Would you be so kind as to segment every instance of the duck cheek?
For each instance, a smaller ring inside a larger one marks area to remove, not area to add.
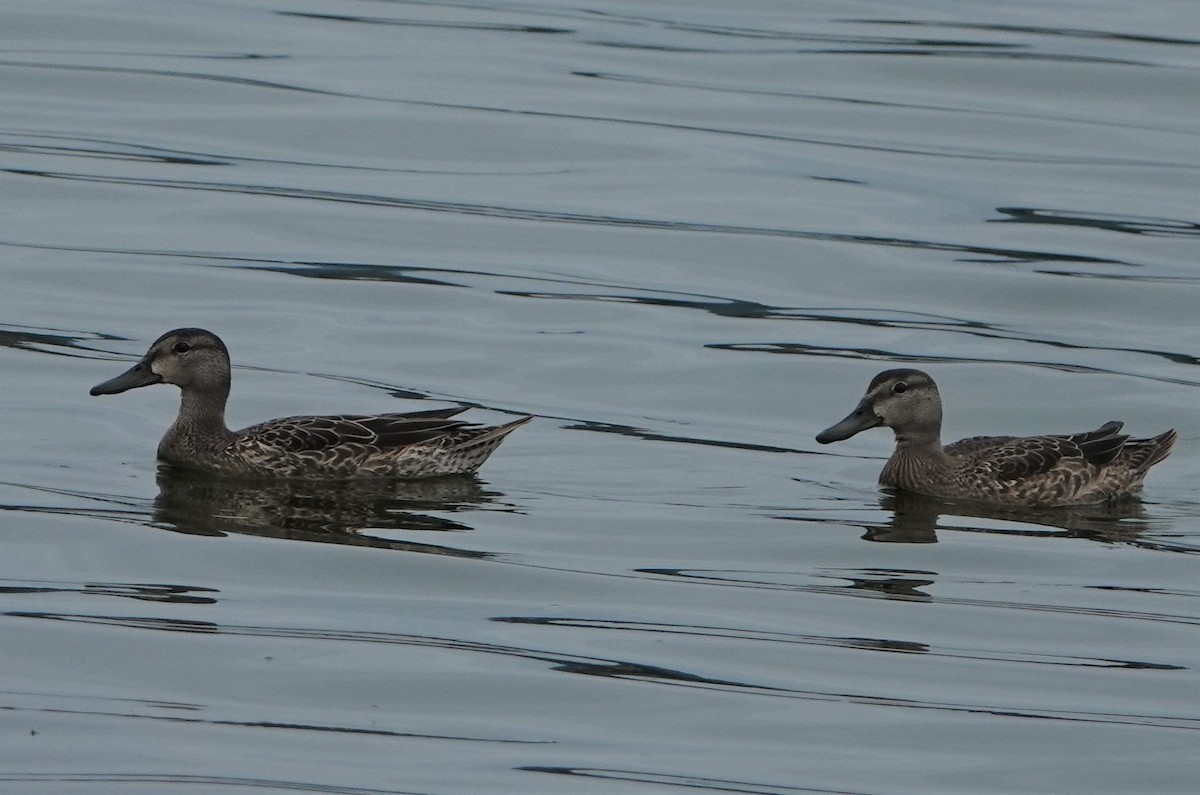
[[[167,383],[178,384],[179,368],[175,366],[172,362],[161,360],[154,360],[149,365],[149,369],[163,381]]]

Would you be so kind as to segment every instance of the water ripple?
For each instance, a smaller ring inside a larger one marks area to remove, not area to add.
[[[1132,216],[1108,213],[1089,213],[1058,209],[1017,207],[998,207],[998,212],[1009,217],[1002,219],[995,219],[991,222],[1070,226],[1074,227],[1098,229],[1111,232],[1159,237],[1179,237],[1183,238],[1200,236],[1200,223],[1173,219]]]
[[[663,786],[674,789],[696,790],[710,792],[728,792],[751,795],[871,795],[868,791],[804,787],[793,785],[781,785],[715,778],[697,775],[681,775],[642,770],[555,766],[521,766],[518,770],[552,774],[573,778],[625,782]]]
[[[5,324],[0,324],[0,347],[7,347],[19,350],[43,353],[59,356],[93,358],[88,352],[91,348],[82,342],[107,341],[121,340],[119,336],[107,334],[64,329],[55,329]]]
[[[715,343],[704,346],[713,349],[733,351],[780,354],[900,363],[959,363],[1020,365],[1062,372],[1104,374],[1188,386],[1200,386],[1200,381],[1176,377],[1142,374],[1105,367],[1091,366],[1070,362],[1040,361],[1023,358],[987,358],[972,356],[921,354],[910,354],[874,348],[830,347],[787,342],[772,343]],[[1190,355],[1143,350],[1132,351],[1127,349],[1096,347],[1026,339],[1027,342],[1049,345],[1056,348],[1075,348],[1081,350],[1118,350],[1153,355],[1172,361],[1182,359],[1188,364],[1200,363],[1197,358]]]
[[[1183,666],[1145,661],[1034,653],[995,648],[964,648],[934,647],[922,642],[880,638],[848,637],[754,630],[744,628],[701,625],[667,624],[653,622],[557,616],[501,616],[490,619],[497,622],[539,626],[641,633],[658,636],[683,636],[767,643],[795,644],[801,646],[822,646],[873,652],[926,655],[936,657],[1021,663],[1033,665],[1141,670],[1182,670]]]
[[[274,11],[281,16],[322,21],[394,26],[409,28],[426,28],[462,31],[476,31],[510,33],[524,33],[557,35],[575,33],[573,29],[544,26],[496,23],[466,22],[459,21],[449,22],[400,18],[290,11]]]
[[[0,580],[0,583],[19,583],[15,584],[0,584],[0,596],[12,595],[70,593],[86,596],[98,596],[124,598],[159,603],[184,604],[214,604],[218,601],[215,597],[193,595],[220,593],[216,589],[200,586],[135,583],[101,583],[97,582],[75,583],[32,581]]]
[[[0,67],[58,70],[135,75],[214,82],[252,88],[411,106],[607,124],[735,137],[750,140],[775,141],[858,151],[934,157],[940,159],[1032,164],[1099,165],[1114,167],[1169,168],[1177,170],[1192,170],[1200,166],[1184,161],[1149,160],[1138,158],[1005,151],[1000,149],[981,151],[977,145],[956,147],[945,143],[935,147],[893,143],[883,144],[851,139],[846,135],[826,137],[787,135],[781,133],[623,117],[565,113],[533,109],[372,96],[229,75],[122,67],[83,66],[70,64],[0,61]],[[1055,60],[1074,60],[1065,56]]]
[[[214,477],[162,465],[156,477],[160,492],[152,501],[137,497],[9,482],[2,485],[115,507],[18,504],[0,504],[0,511],[87,517],[160,528],[188,535],[223,537],[231,534],[364,547],[475,559],[490,559],[492,553],[446,545],[392,539],[383,534],[389,531],[457,533],[473,529],[470,525],[440,515],[486,510],[517,513],[517,506],[504,502],[502,493],[485,489],[478,478],[471,476],[409,481],[370,480],[346,482],[274,481],[267,482]]]
[[[1007,610],[1015,610],[1194,626],[1200,626],[1200,615],[1170,614],[1099,607],[960,597],[934,596],[920,589],[938,581],[935,573],[876,569],[870,570],[826,569],[805,573],[762,570],[708,569],[691,569],[656,567],[636,570],[648,576],[699,582],[710,586],[773,590],[846,596],[858,598],[877,598]],[[823,581],[844,579],[845,585],[832,585]]]
[[[353,193],[257,184],[110,176],[9,168],[0,171],[20,176],[98,184],[132,185],[145,187],[228,193],[331,202],[504,219],[672,231],[777,237],[866,244],[975,254],[991,257],[1000,262],[1069,262],[1095,264],[1122,264],[1118,260],[1082,255],[944,243],[926,240],[735,225],[576,213],[554,210]]]
[[[2,614],[9,617],[159,631],[270,638],[281,638],[396,645],[485,654],[542,662],[561,672],[701,690],[780,698],[959,713],[1113,725],[1152,726],[1167,729],[1200,730],[1200,719],[1188,716],[1004,706],[975,703],[942,702],[832,690],[819,690],[759,684],[723,677],[711,677],[651,664],[435,636],[349,630],[223,624],[179,619],[64,613],[10,611]],[[1089,615],[1108,615],[1121,611],[1090,611]],[[1200,619],[1186,623],[1200,623]]]
[[[172,166],[201,166],[224,167],[252,165],[294,166],[306,169],[338,170],[379,173],[470,176],[539,175],[562,173],[562,169],[512,169],[493,166],[465,169],[398,168],[382,164],[370,165],[209,153],[170,148],[135,142],[35,130],[0,130],[0,152],[24,155],[98,160]]]
[[[203,717],[197,713],[213,711],[213,707],[201,704],[125,698],[3,690],[0,694],[0,710],[17,713],[90,716],[140,720],[173,724],[186,724],[371,736],[395,738],[443,740],[472,743],[542,745],[547,741],[509,738],[406,732],[386,729],[326,724],[293,723],[278,721],[242,720],[227,718]],[[67,704],[72,706],[47,705],[52,704]]]
[[[430,795],[429,791],[387,789],[313,783],[304,781],[255,777],[250,777],[172,773],[141,774],[133,773],[54,773],[9,772],[0,774],[0,781],[38,785],[46,783],[63,785],[116,784],[135,786],[141,789],[141,785],[181,785],[190,787],[251,789],[286,792],[320,793],[326,795]]]

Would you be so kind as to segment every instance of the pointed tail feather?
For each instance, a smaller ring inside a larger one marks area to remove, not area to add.
[[[456,471],[469,474],[475,472],[490,456],[509,433],[533,419],[529,416],[507,424],[484,429],[479,433],[453,446],[447,452],[459,462]]]
[[[1152,454],[1145,465],[1146,469],[1163,460],[1170,454],[1177,439],[1177,433],[1175,429],[1171,429],[1149,440],[1152,444]]]
[[[527,416],[513,422],[484,429],[479,433],[454,445],[451,449],[458,451],[463,451],[488,444],[493,442],[497,443],[514,430],[532,420],[533,416]]]
[[[1149,468],[1165,459],[1171,452],[1177,437],[1177,432],[1172,429],[1157,436],[1145,439],[1134,440],[1127,443],[1125,448],[1131,468],[1140,473],[1145,473]]]

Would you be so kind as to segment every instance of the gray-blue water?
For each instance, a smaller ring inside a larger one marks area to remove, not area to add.
[[[1200,418],[1200,101],[1200,15],[1194,2],[599,2],[59,1],[0,7],[0,791],[16,793],[772,793],[1193,793],[1200,789]],[[473,478],[388,489],[250,485],[157,475],[153,450],[178,406],[170,386],[90,399],[87,388],[125,369],[165,329],[201,325],[222,335],[235,359],[231,425],[300,413],[370,413],[469,404],[478,422],[535,414]],[[946,401],[946,437],[1084,430],[1117,418],[1142,437],[1176,426],[1181,438],[1132,511],[974,516],[884,494],[874,482],[892,441],[882,429],[824,448],[812,436],[850,410],[875,372],[898,365],[931,371]]]

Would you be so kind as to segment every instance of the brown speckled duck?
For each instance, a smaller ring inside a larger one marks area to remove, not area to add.
[[[897,447],[880,474],[880,484],[930,496],[1026,507],[1052,507],[1099,502],[1129,496],[1139,488],[1149,468],[1168,456],[1177,437],[1174,429],[1145,440],[1118,434],[1123,423],[1110,421],[1094,431],[1073,434],[1024,437],[1000,436],[973,437],[944,446],[941,441],[942,407],[937,387],[929,374],[913,369],[893,369],[881,373],[872,380],[865,395],[850,416],[820,433],[815,439],[823,444],[846,439],[866,429],[883,425],[893,429]]]
[[[230,359],[225,344],[214,334],[200,328],[181,328],[163,334],[136,365],[124,373],[90,389],[91,396],[117,393],[162,382],[177,385],[181,391],[180,413],[159,444],[158,458],[168,463],[232,476],[337,479],[365,477],[415,478],[474,473],[510,432],[533,418],[529,416],[501,426],[486,427],[449,418],[466,410],[460,407],[408,413],[372,415],[296,416],[267,421],[235,432],[225,425],[224,412],[230,389]]]

